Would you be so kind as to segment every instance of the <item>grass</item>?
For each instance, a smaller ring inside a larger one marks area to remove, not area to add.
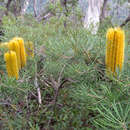
[[[101,26],[99,31],[96,35],[92,35],[79,24],[76,28],[72,22],[68,22],[66,28],[63,27],[64,18],[59,19],[55,18],[51,18],[45,25],[38,23],[30,16],[26,16],[25,19],[19,18],[17,20],[13,18],[4,17],[3,22],[3,27],[5,31],[5,35],[1,37],[3,42],[9,41],[12,37],[18,36],[23,37],[25,41],[33,41],[35,48],[35,58],[29,58],[26,66],[20,73],[20,77],[17,81],[12,78],[8,78],[5,67],[3,56],[4,49],[0,51],[0,98],[0,129],[8,130],[23,129],[39,130],[42,129],[49,130],[53,129],[60,130],[98,130],[102,129],[107,130],[126,130],[130,128],[130,77],[130,65],[129,63],[130,59],[129,55],[130,50],[129,35],[129,24],[124,27],[126,35],[125,60],[123,70],[123,72],[115,79],[109,80],[105,75],[105,52],[106,30],[112,25],[105,23]],[[40,89],[42,104],[39,106],[38,98],[36,80]]]

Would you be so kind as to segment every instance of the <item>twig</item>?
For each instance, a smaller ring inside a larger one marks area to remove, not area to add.
[[[38,98],[39,108],[41,106],[42,102],[40,89],[38,85],[37,72],[37,63],[35,63],[35,77],[34,84],[37,90]]]
[[[0,105],[6,105],[11,106],[16,112],[17,110],[16,105],[12,105],[11,103],[5,102],[0,102]]]
[[[59,84],[61,81],[62,74],[66,65],[64,65],[59,75],[58,82]]]
[[[59,90],[63,85],[66,81],[63,81],[61,84],[62,74],[64,70],[65,66],[66,65],[64,65],[60,73],[59,74],[58,81],[55,81],[52,75],[50,78],[52,83],[52,87],[54,88],[55,92],[54,98],[52,102],[50,103],[53,105],[52,110],[54,112],[57,100],[58,94],[59,94]],[[52,118],[48,121],[48,128],[51,122]],[[53,115],[52,116],[53,118]]]
[[[37,76],[35,74],[35,77],[34,84],[37,90],[38,98],[39,107],[42,103],[41,96],[40,88],[38,87]]]

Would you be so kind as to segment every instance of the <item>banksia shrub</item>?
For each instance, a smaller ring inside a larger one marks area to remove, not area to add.
[[[12,51],[8,51],[10,52],[6,52],[4,55],[4,58],[6,62],[6,66],[7,72],[9,77],[15,77],[17,80],[19,76],[19,71],[18,67],[17,60],[16,52]]]
[[[115,76],[117,75],[117,71],[121,71],[122,69],[123,64],[124,60],[124,49],[125,43],[124,45],[125,36],[124,31],[119,28],[112,28],[108,29],[106,36],[107,41],[106,48],[106,70],[108,75],[112,75],[111,74]]]
[[[6,62],[6,67],[8,74],[9,77],[16,77],[17,80],[18,78],[18,73],[20,69],[26,65],[26,56],[30,56],[34,57],[34,47],[32,42],[27,42],[26,47],[25,49],[24,41],[23,39],[19,37],[16,37],[14,38],[8,42],[2,43],[0,43],[0,48],[6,48],[6,49],[10,51],[6,53],[5,52],[4,58]]]

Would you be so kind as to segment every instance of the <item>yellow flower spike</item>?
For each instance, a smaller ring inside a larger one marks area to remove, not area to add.
[[[6,69],[9,77],[12,77],[13,75],[13,73],[11,65],[11,58],[9,57],[11,57],[9,52],[8,52],[4,54],[4,59],[6,62]]]
[[[122,31],[119,27],[117,28],[112,28],[108,29],[106,36],[107,41],[105,42],[107,43],[106,46],[106,71],[108,75],[113,74],[115,76],[117,76],[117,70],[121,71],[122,69],[123,64],[124,60],[124,48],[125,44],[124,46],[125,35],[123,29]]]
[[[124,31],[120,30],[120,39],[119,37],[120,41],[120,45],[119,54],[120,54],[119,61],[119,66],[121,72],[122,68],[124,60],[124,53],[125,43],[124,45],[125,41],[125,35]]]
[[[113,46],[112,45],[114,37],[114,30],[115,29],[111,28],[109,29],[108,30],[106,35],[107,41],[106,49],[107,47],[106,52],[106,67],[107,73],[110,73],[112,69],[112,63],[111,65],[112,61],[112,57],[113,53],[112,52]]]
[[[24,42],[22,38],[19,38],[18,42],[19,41],[20,48],[21,62],[21,67],[24,67],[26,64],[26,54],[24,44]]]
[[[14,45],[12,41],[9,41],[8,46],[8,47],[10,51],[12,50],[13,51],[14,49]]]
[[[19,71],[18,67],[17,60],[16,52],[12,51],[11,51],[9,52],[8,52],[4,54],[4,58],[6,62],[6,66],[7,72],[9,77],[15,77],[17,80],[19,76]]]
[[[15,51],[16,53],[18,65],[19,71],[21,69],[21,65],[20,52],[20,48],[19,43],[15,40],[11,40],[8,45],[9,50]]]
[[[12,69],[13,73],[17,80],[19,76],[19,71],[18,66],[16,53],[12,51],[9,53],[11,53],[11,57],[12,65]]]
[[[21,69],[21,65],[20,52],[20,47],[18,43],[19,42],[14,41],[15,50],[17,57],[18,64],[18,68]]]
[[[117,41],[116,43],[117,39],[117,33],[114,29],[114,37],[112,47],[112,64],[111,62],[112,66],[112,70],[111,68],[113,75],[115,75],[116,65],[116,60],[117,56],[116,58],[117,50]]]
[[[34,46],[32,42],[30,41],[26,42],[25,43],[26,56],[29,56],[34,57]]]
[[[120,44],[119,40],[120,42],[120,32],[119,28],[115,28],[115,29],[117,33],[117,37],[116,35],[117,39],[116,37],[117,48],[116,59],[116,66],[115,64],[116,68],[117,70],[119,67],[120,60],[119,62],[120,54],[120,46],[121,48]]]
[[[21,64],[21,68],[25,66],[26,64],[26,54],[24,44],[24,40],[23,39],[19,37],[16,37],[12,39],[16,41],[17,41],[19,45],[20,49],[20,54]]]

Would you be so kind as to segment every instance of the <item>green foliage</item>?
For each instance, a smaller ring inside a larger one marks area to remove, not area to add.
[[[6,42],[13,37],[17,36],[22,37],[27,41],[32,41],[35,46],[35,55],[34,59],[30,58],[28,61],[27,65],[20,73],[20,79],[16,81],[15,79],[9,79],[5,70],[5,64],[3,58],[3,50],[0,50],[0,89],[0,111],[2,118],[0,124],[2,129],[34,129],[39,130],[44,128],[48,129],[65,130],[74,129],[89,130],[96,129],[94,130],[104,129],[108,130],[121,129],[125,130],[130,128],[130,121],[130,108],[129,99],[130,95],[129,90],[130,77],[129,54],[129,33],[128,27],[124,28],[126,32],[126,57],[124,71],[117,79],[110,80],[104,75],[105,67],[104,63],[105,59],[105,32],[107,28],[111,26],[107,20],[96,35],[92,35],[79,24],[75,26],[71,20],[67,19],[67,24],[66,29],[63,24],[65,19],[65,16],[50,18],[46,24],[37,23],[32,16],[26,16],[23,18],[19,17],[16,19],[13,17],[3,17],[3,27],[5,34],[2,38],[2,42]],[[55,90],[53,85],[51,85],[51,79],[58,81],[60,74],[61,76],[61,82],[67,79],[68,80],[59,90],[57,101],[54,107],[52,103],[55,95]],[[34,82],[37,75],[37,77],[42,99],[42,104],[40,108],[37,99],[37,89]]]
[[[128,115],[130,114],[130,104],[125,104],[121,105],[120,102],[117,104],[115,102],[111,104],[111,108],[108,107],[110,106],[105,106],[101,105],[101,108],[97,108],[97,109],[101,116],[99,117],[98,118],[95,122],[97,124],[101,127],[105,129],[107,128],[108,130],[108,128],[111,129],[128,129],[128,127],[130,119]]]

